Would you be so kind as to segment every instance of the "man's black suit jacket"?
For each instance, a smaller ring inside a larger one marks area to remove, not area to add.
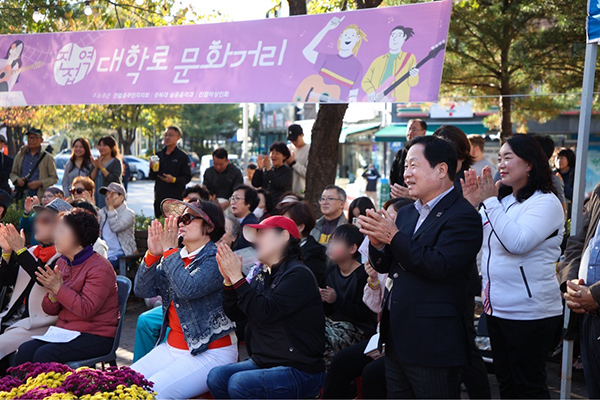
[[[370,259],[374,268],[381,273],[388,273],[393,282],[393,288],[390,296],[383,303],[391,302],[390,308],[385,304],[381,322],[382,342],[392,340],[399,360],[406,363],[435,368],[459,366],[467,363],[469,348],[466,332],[466,323],[472,323],[473,316],[466,316],[470,271],[482,243],[482,223],[478,212],[454,189],[439,201],[416,232],[414,231],[419,215],[415,207],[410,206],[402,208],[397,215],[396,224],[399,230],[390,243],[381,252],[370,245]],[[391,332],[391,337],[386,337],[387,332]]]

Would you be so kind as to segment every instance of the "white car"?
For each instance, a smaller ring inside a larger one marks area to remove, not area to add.
[[[132,171],[132,175],[136,177],[138,181],[139,180],[143,180],[147,178],[149,173],[150,165],[149,161],[135,156],[127,155],[122,158],[129,164]]]

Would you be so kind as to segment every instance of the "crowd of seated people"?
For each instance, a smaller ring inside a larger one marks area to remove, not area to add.
[[[232,186],[231,198],[219,198],[214,187],[188,186],[179,200],[168,198],[159,203],[164,220],[155,219],[148,228],[147,249],[135,274],[134,293],[150,307],[137,318],[133,369],[152,381],[158,398],[177,399],[211,395],[215,398],[456,398],[463,382],[471,397],[488,397],[487,375],[479,367],[481,358],[474,349],[471,286],[479,286],[472,275],[483,234],[490,239],[483,247],[486,260],[492,254],[507,264],[513,255],[499,240],[538,263],[544,273],[527,278],[548,285],[528,287],[524,266],[516,277],[484,274],[484,291],[485,311],[492,325],[492,340],[508,349],[531,337],[524,331],[510,331],[509,326],[529,326],[549,334],[557,326],[558,300],[553,298],[551,311],[543,312],[542,300],[523,308],[510,303],[502,288],[521,277],[527,290],[516,297],[535,291],[561,298],[549,269],[562,239],[562,213],[551,186],[550,168],[538,142],[518,135],[502,147],[499,169],[503,175],[499,192],[487,167],[479,178],[470,170],[469,143],[462,131],[443,127],[432,137],[417,137],[408,146],[404,176],[408,188],[394,188],[395,195],[379,210],[367,196],[350,200],[342,187],[331,185],[324,188],[316,211],[299,193],[290,192],[291,168],[286,161],[293,155],[282,141],[271,145],[270,157],[260,157],[247,184]],[[0,367],[5,370],[12,355],[13,363],[74,361],[108,354],[113,344],[119,320],[116,274],[120,258],[136,252],[134,214],[127,206],[125,187],[114,181],[98,188],[90,177],[74,176],[68,193],[49,187],[40,199],[27,196],[20,230],[10,224],[0,224],[0,280],[13,291],[0,315]],[[496,353],[502,393],[527,398],[527,386],[533,379],[519,363],[536,355],[524,347],[522,357]],[[536,201],[561,216],[541,222],[530,209],[526,217],[550,232],[541,237],[517,222],[528,206]],[[32,337],[44,334],[52,325],[80,334],[67,343],[50,343]],[[536,395],[547,393],[542,382],[545,358],[536,357]],[[0,211],[4,214],[11,197],[0,189]],[[567,297],[572,303],[581,284],[568,286]],[[490,233],[485,221],[504,227],[507,232]],[[546,341],[535,346],[541,355],[549,349]],[[241,358],[243,345],[249,358]],[[489,282],[496,284],[490,293]]]

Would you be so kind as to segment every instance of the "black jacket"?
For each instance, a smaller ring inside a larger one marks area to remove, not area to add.
[[[13,162],[13,158],[6,155],[0,152],[0,189],[4,190],[10,194],[13,191],[10,187],[8,182],[10,178],[10,174],[12,170]]]
[[[226,314],[233,322],[247,318],[252,334],[252,360],[261,368],[270,368],[278,366],[289,366],[310,374],[325,372],[323,356],[325,349],[325,318],[321,298],[315,278],[308,268],[295,257],[277,266],[272,275],[267,271],[260,271],[249,284],[245,279],[223,290],[223,306]]]
[[[364,288],[367,283],[368,276],[362,264],[348,276],[344,277],[341,273],[338,265],[333,265],[328,271],[325,284],[336,291],[336,300],[333,304],[324,303],[325,311],[326,315],[334,321],[344,321],[352,323],[355,327],[360,328],[367,338],[376,332],[377,319],[377,314],[370,310],[363,300]]]
[[[469,345],[466,333],[467,324],[472,324],[473,315],[466,315],[471,268],[482,243],[483,234],[481,218],[474,208],[456,190],[452,190],[438,202],[418,230],[413,234],[419,215],[415,207],[404,207],[398,213],[396,221],[399,231],[393,238],[391,245],[386,246],[382,253],[370,245],[370,258],[376,271],[388,273],[393,282],[392,294],[384,301],[384,310],[381,322],[382,342],[393,340],[397,355],[402,362],[433,368],[460,366],[468,361]],[[391,311],[386,305],[391,300]],[[389,331],[392,337],[386,337]]]
[[[408,150],[404,147],[398,151],[392,163],[392,166],[390,171],[389,180],[390,186],[397,183],[402,186],[406,186],[404,180],[403,173],[404,173],[406,157]]]
[[[156,154],[160,157],[159,171],[155,172],[150,169],[149,174],[150,179],[155,180],[155,201],[159,202],[167,198],[182,199],[182,195],[185,188],[191,179],[190,161],[188,155],[177,146],[171,154],[166,154],[166,148],[164,148]],[[176,178],[176,182],[172,183],[161,180],[158,176],[164,174],[170,174]]]
[[[574,177],[575,168],[570,168],[565,174],[561,173],[557,170],[562,178],[564,183],[564,191],[565,197],[569,200],[573,200]]]
[[[203,183],[212,194],[216,194],[217,198],[229,199],[233,193],[235,187],[243,184],[243,179],[242,172],[233,164],[229,163],[225,170],[221,173],[217,172],[213,166],[212,166],[205,171],[203,178]]]
[[[245,225],[252,224],[259,224],[258,220],[255,215],[251,212],[243,219],[243,220],[240,225],[241,227],[240,231],[240,235],[236,241],[235,248],[237,250],[246,248],[251,246],[251,243],[246,240],[243,235],[243,229]]]
[[[310,234],[301,246],[302,260],[305,265],[313,272],[320,288],[324,286],[327,266],[327,260],[326,247],[318,243]]]
[[[281,198],[284,193],[292,190],[293,174],[293,170],[285,164],[280,167],[271,169],[267,171],[259,169],[256,170],[252,179],[252,185],[257,188],[261,188],[270,192],[273,199],[273,204],[278,204]]]

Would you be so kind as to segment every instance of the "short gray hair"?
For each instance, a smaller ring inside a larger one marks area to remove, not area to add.
[[[343,202],[345,203],[347,198],[347,195],[345,191],[340,187],[336,185],[329,185],[324,188],[324,191],[329,190],[336,190],[338,195]]]
[[[237,218],[232,215],[227,215],[226,218],[228,220],[232,223],[232,230],[231,235],[234,239],[235,242],[240,237],[241,233],[241,227],[240,223]]]

